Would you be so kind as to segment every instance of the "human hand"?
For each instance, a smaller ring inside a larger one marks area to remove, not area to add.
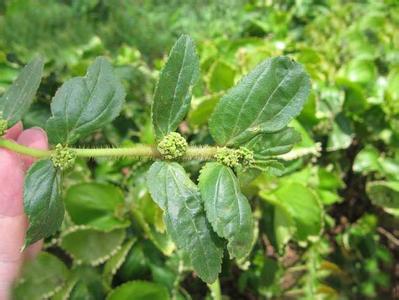
[[[23,207],[23,193],[24,175],[28,168],[33,163],[34,159],[30,157],[17,154],[0,148],[0,300],[7,300],[10,296],[10,292],[13,282],[17,278],[21,266],[24,260],[33,258],[40,250],[42,246],[42,241],[38,242],[22,252],[21,251],[24,242],[25,232],[28,224]],[[41,128],[32,128],[23,131],[22,123],[18,123],[7,131],[5,137],[18,143],[27,146],[44,150],[48,148],[48,142],[46,133]]]

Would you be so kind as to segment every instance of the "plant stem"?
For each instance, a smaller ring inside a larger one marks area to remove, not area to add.
[[[212,284],[208,284],[208,286],[210,290],[213,300],[222,300],[222,296],[220,283],[219,278],[213,283]]]
[[[43,150],[31,148],[18,144],[10,140],[0,138],[0,148],[3,148],[11,150],[14,152],[34,157],[39,158],[43,158],[50,157],[51,155],[51,151],[47,150]]]
[[[138,158],[161,159],[161,155],[158,151],[155,146],[138,144],[132,147],[126,148],[73,148],[69,149],[75,152],[77,157],[120,157],[134,157]],[[0,148],[8,149],[14,152],[38,158],[48,158],[52,156],[53,151],[49,150],[41,150],[27,147],[6,139],[0,137]],[[204,147],[193,146],[188,148],[186,154],[181,158],[184,160],[213,160],[219,148],[217,147],[204,146]]]

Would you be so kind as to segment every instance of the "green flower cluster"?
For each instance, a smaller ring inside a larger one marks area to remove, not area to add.
[[[252,151],[244,147],[240,147],[239,149],[232,149],[224,147],[225,148],[220,148],[215,156],[216,160],[220,163],[232,168],[242,166],[240,167],[246,168],[251,167],[255,162],[254,155]]]
[[[4,113],[0,112],[0,136],[3,136],[6,132],[8,128],[8,121],[4,119],[3,118],[3,114]]]
[[[52,157],[52,161],[55,167],[64,170],[71,168],[74,165],[76,157],[76,153],[67,147],[60,144],[57,144],[53,152]]]
[[[160,153],[161,153],[162,157],[168,160],[176,159],[180,158],[185,155],[188,145],[186,141],[179,133],[173,132],[165,136],[159,143],[157,148]]]

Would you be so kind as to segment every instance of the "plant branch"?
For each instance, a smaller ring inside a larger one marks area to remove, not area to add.
[[[138,144],[132,147],[126,148],[68,148],[75,153],[77,157],[87,157],[85,158],[93,157],[132,157],[141,158],[158,159],[163,158],[155,146]],[[10,140],[0,138],[0,148],[4,148],[14,152],[38,158],[50,158],[54,152],[50,150],[41,150],[28,147],[18,144]],[[219,148],[207,146],[202,147],[192,146],[187,149],[186,154],[181,158],[184,160],[214,160],[214,157]]]

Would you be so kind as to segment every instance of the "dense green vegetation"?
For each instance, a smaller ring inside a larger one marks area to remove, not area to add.
[[[222,153],[216,162],[204,163],[197,152],[191,158],[176,162],[136,158],[126,155],[113,159],[97,156],[88,160],[81,151],[73,167],[62,173],[47,159],[34,164],[28,174],[27,189],[58,186],[62,201],[50,207],[51,226],[36,219],[34,210],[26,212],[32,217],[27,245],[45,236],[45,249],[34,262],[27,264],[15,291],[16,299],[130,299],[221,299],[220,294],[231,299],[386,299],[398,297],[399,199],[399,4],[395,1],[311,1],[163,1],[103,0],[77,1],[12,0],[0,3],[0,93],[26,101],[11,84],[19,76],[22,81],[29,77],[28,98],[38,89],[32,106],[21,105],[8,120],[13,124],[23,115],[24,127],[47,125],[50,143],[89,148],[134,147],[140,144],[156,144],[176,129],[194,150],[196,145],[215,145],[251,149],[256,162],[246,166],[241,151],[237,159]],[[86,96],[83,85],[99,91],[98,104],[113,103],[103,108],[106,117],[96,120],[98,105],[88,109],[87,123],[70,128],[60,107],[64,101],[80,103]],[[187,225],[191,219],[185,213],[183,220],[169,212],[172,206],[184,210],[182,202],[205,233],[200,239],[207,245],[205,252],[189,239],[195,235]],[[215,198],[227,206],[235,194],[243,221],[229,229],[229,209],[218,215]],[[293,73],[282,88],[274,80],[285,72]],[[64,168],[67,148],[58,147],[60,165]],[[288,107],[281,118],[276,109],[282,102]],[[7,114],[6,96],[0,99],[0,110]],[[181,79],[173,66],[183,65]],[[99,83],[93,83],[97,71],[102,69]],[[167,202],[161,186],[169,186]],[[223,190],[213,185],[217,178],[222,182]],[[176,97],[173,84],[183,86]],[[39,86],[42,62],[36,55],[43,57],[44,69]],[[75,98],[62,97],[71,91],[76,91]],[[164,116],[168,113],[176,117],[173,123]],[[264,90],[280,90],[277,97]],[[178,106],[166,99],[182,99]],[[181,53],[189,53],[186,61],[181,61]],[[34,180],[47,173],[45,181]]]

